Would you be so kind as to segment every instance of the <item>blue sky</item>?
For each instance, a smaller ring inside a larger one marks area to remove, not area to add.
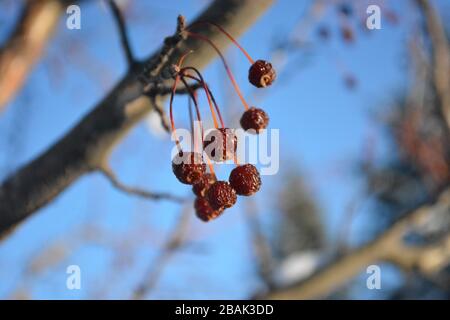
[[[381,132],[369,115],[371,111],[386,108],[393,95],[403,89],[407,82],[406,29],[403,12],[408,12],[407,0],[393,2],[393,8],[400,17],[400,25],[393,26],[383,20],[383,29],[357,33],[357,41],[350,45],[343,44],[337,35],[338,20],[331,12],[323,20],[331,27],[333,37],[326,43],[320,42],[311,30],[313,50],[305,63],[294,63],[303,57],[300,52],[288,55],[293,74],[285,78],[283,74],[258,102],[270,115],[270,127],[280,129],[280,155],[282,168],[292,164],[304,173],[322,210],[328,238],[332,242],[340,228],[344,208],[361,186],[361,180],[352,173],[352,165],[361,158],[365,141],[372,133],[379,141],[379,151],[382,156],[384,148]],[[179,215],[179,206],[165,202],[155,203],[130,197],[117,191],[99,174],[92,174],[77,181],[53,202],[24,223],[14,234],[0,245],[0,298],[7,298],[14,289],[24,285],[33,298],[77,299],[99,295],[109,298],[129,298],[129,293],[158,254],[161,245]],[[21,94],[0,118],[0,157],[1,177],[35,157],[58,139],[90,110],[125,72],[125,64],[115,29],[108,11],[99,2],[82,5],[82,30],[67,30],[63,20],[44,58],[34,70]],[[215,222],[204,224],[193,218],[189,233],[194,245],[175,255],[150,296],[160,298],[246,298],[258,284],[252,268],[252,250],[242,211],[243,205],[237,205]],[[168,191],[181,195],[189,194],[190,189],[178,183],[171,172],[170,151],[173,146],[169,139],[155,136],[146,123],[142,121],[113,153],[110,163],[122,180],[151,190]],[[209,1],[151,1],[136,0],[136,7],[129,12],[130,33],[134,48],[141,58],[158,48],[163,36],[171,34],[178,14],[184,14],[190,21]],[[269,58],[275,40],[290,32],[302,16],[308,2],[280,0],[239,40],[254,58]],[[215,60],[203,74],[217,94],[220,105],[227,106],[228,120],[242,111],[235,97],[230,100],[229,89],[221,64]],[[116,248],[134,238],[138,241],[126,255],[107,244],[95,242],[78,246],[73,231],[88,223],[94,224],[107,232]],[[283,168],[279,175],[264,177],[262,190],[256,197],[264,222],[275,218],[276,190],[282,181]],[[46,270],[27,276],[30,263],[46,246],[69,243],[67,257]],[[233,48],[227,52],[238,80],[247,96],[251,97],[256,93],[245,81],[249,63]],[[65,268],[71,264],[80,265],[83,275],[83,286],[81,291],[68,291],[65,286]],[[356,90],[345,89],[341,72],[336,68],[336,58],[359,79]],[[364,230],[367,219],[358,218],[354,230],[356,236]],[[13,20],[5,17],[0,39],[4,39]],[[436,2],[444,8],[449,6],[441,0]],[[185,97],[179,97],[179,103],[185,103]],[[11,18],[17,6],[12,5]],[[135,234],[137,226],[141,233]]]

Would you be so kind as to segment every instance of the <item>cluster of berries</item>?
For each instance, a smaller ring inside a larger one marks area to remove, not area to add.
[[[185,54],[174,68],[174,81],[172,93],[170,100],[170,117],[173,134],[176,135],[173,114],[173,99],[178,83],[182,82],[190,95],[190,99],[195,105],[197,120],[200,124],[202,142],[200,151],[194,140],[194,151],[183,151],[176,136],[175,140],[179,151],[172,160],[172,166],[173,172],[179,181],[184,184],[192,185],[193,192],[196,196],[194,206],[197,217],[206,222],[216,218],[222,214],[224,210],[233,206],[237,200],[237,196],[250,196],[256,193],[261,187],[261,179],[257,168],[251,164],[239,164],[236,157],[237,145],[237,137],[233,129],[225,127],[218,105],[209,87],[198,70],[193,67],[182,67]],[[238,87],[235,79],[222,54],[216,45],[208,37],[186,30],[187,35],[207,42],[213,47],[220,57],[227,73],[234,87],[244,106],[245,110],[239,122],[243,129],[252,133],[258,134],[268,126],[269,118],[264,110],[256,107],[249,107]],[[276,74],[270,63],[262,60],[253,61],[248,54],[229,33],[219,26],[210,22],[203,22],[217,28],[229,38],[246,56],[251,64],[249,71],[249,82],[258,88],[267,87],[275,80]],[[187,82],[187,80],[196,81],[204,91],[209,104],[215,128],[204,137],[202,123],[198,105],[197,94]],[[234,160],[236,167],[231,171],[228,181],[217,180],[211,160],[218,162]],[[190,121],[193,122],[192,110],[190,105]],[[202,154],[206,154],[206,163]],[[207,172],[207,163],[209,167],[209,172]],[[219,120],[216,118],[216,112]]]

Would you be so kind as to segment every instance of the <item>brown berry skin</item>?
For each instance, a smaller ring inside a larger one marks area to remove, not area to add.
[[[175,175],[180,182],[184,184],[194,184],[200,180],[200,179],[206,171],[206,165],[203,161],[201,153],[187,152],[180,152],[173,158],[172,163],[172,169]]]
[[[245,164],[237,167],[232,170],[230,174],[229,180],[231,187],[235,190],[238,195],[245,196],[249,196],[255,193],[260,190],[261,184],[261,180],[260,175],[256,167],[250,164]]]
[[[208,173],[206,173],[201,177],[199,181],[194,184],[192,188],[194,194],[199,197],[205,197],[208,190],[213,183],[217,181],[215,175]]]
[[[247,131],[252,129],[258,134],[267,127],[269,122],[269,118],[266,112],[259,108],[251,107],[243,113],[242,118],[241,116],[240,123],[242,128]]]
[[[204,147],[205,151],[209,158],[217,162],[220,162],[228,160],[233,159],[237,149],[237,137],[233,129],[227,128],[220,128],[212,130],[208,133],[204,139]],[[216,139],[220,139],[217,142]]]
[[[232,188],[228,182],[224,181],[217,181],[210,187],[207,193],[207,198],[213,209],[228,208],[233,206],[236,202],[237,198],[236,191]]]
[[[258,60],[253,63],[249,70],[249,76],[248,76],[250,83],[259,88],[264,87],[271,85],[276,78],[276,73],[272,66],[269,62],[262,60]]]
[[[194,202],[194,206],[196,214],[198,218],[205,222],[207,222],[216,218],[222,214],[225,208],[213,209],[207,199],[202,197],[197,197]]]

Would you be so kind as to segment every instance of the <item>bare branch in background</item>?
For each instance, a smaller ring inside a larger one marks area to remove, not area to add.
[[[63,137],[34,160],[24,166],[0,185],[0,235],[3,236],[36,211],[49,203],[69,186],[85,174],[98,170],[106,160],[112,150],[125,136],[130,130],[152,110],[149,99],[143,93],[143,84],[139,79],[143,72],[152,79],[164,79],[164,71],[186,51],[194,49],[195,53],[186,58],[186,64],[200,69],[216,57],[215,51],[201,40],[191,38],[185,39],[177,32],[173,37],[167,37],[161,50],[141,63],[135,65],[101,102]],[[214,21],[233,34],[240,35],[271,5],[272,0],[262,0],[257,2],[250,0],[219,0],[213,2],[196,21]],[[203,27],[201,32],[222,49],[229,43],[215,28]]]
[[[403,243],[403,238],[406,232],[421,225],[434,214],[450,212],[450,189],[446,188],[439,196],[436,201],[424,205],[410,212],[381,235],[368,244],[349,253],[323,268],[302,282],[285,289],[280,289],[266,296],[269,299],[312,299],[328,295],[355,276],[368,266],[376,262],[385,261],[399,264],[403,267],[421,267],[422,271],[436,272],[439,267],[450,262],[449,243],[447,238],[440,243],[431,247],[423,248],[414,248],[406,247]],[[427,260],[432,256],[441,258],[438,260]],[[442,251],[446,251],[445,255],[440,254],[436,255],[436,252],[442,253]],[[409,253],[408,257],[404,256],[405,252]]]
[[[429,0],[415,0],[423,13],[425,20],[427,31],[431,41],[432,66],[433,78],[435,88],[438,100],[441,106],[443,116],[450,130],[450,50],[447,36],[440,17],[435,8],[431,4]]]
[[[123,192],[128,194],[140,197],[151,200],[167,200],[175,202],[181,203],[186,201],[186,199],[181,197],[170,194],[171,193],[153,192],[134,187],[131,187],[126,185],[120,181],[110,168],[104,166],[99,170],[111,183],[114,187]]]
[[[3,47],[0,48],[0,111],[12,100],[21,89],[33,67],[41,57],[47,44],[54,32],[64,8],[65,1],[53,0],[42,0],[40,1],[27,1],[14,31]]]
[[[249,230],[256,259],[257,271],[267,290],[270,291],[274,288],[273,273],[274,263],[270,246],[267,239],[262,231],[258,215],[257,205],[252,198],[248,198],[246,202],[247,205],[244,211],[245,216]]]
[[[192,214],[192,208],[188,204],[183,207],[180,216],[176,224],[160,254],[145,273],[142,281],[140,282],[138,287],[133,294],[133,299],[143,299],[154,287],[171,258],[175,253],[184,243]]]
[[[154,110],[159,116],[161,121],[161,125],[167,133],[171,133],[170,123],[165,111],[163,107],[163,101],[162,97],[172,92],[172,87],[154,87],[148,84],[147,88],[144,88],[144,93],[149,97]],[[201,83],[196,83],[189,86],[189,88],[185,87],[181,87],[176,89],[176,94],[189,94],[190,90],[194,91],[201,87]]]
[[[129,39],[127,33],[124,16],[117,5],[114,0],[106,0],[110,8],[116,22],[119,32],[120,39],[122,47],[123,48],[128,65],[130,67],[135,63],[135,59],[131,48],[131,44]]]
[[[154,109],[160,117],[161,125],[166,132],[170,134],[171,130],[170,126],[170,122],[164,109],[160,101],[160,97],[150,96],[149,97],[150,99]]]

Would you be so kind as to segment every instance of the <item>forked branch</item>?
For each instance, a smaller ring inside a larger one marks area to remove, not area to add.
[[[0,238],[39,209],[51,202],[65,189],[85,174],[101,169],[103,163],[106,163],[110,153],[132,128],[152,110],[150,100],[144,93],[144,85],[140,79],[143,74],[149,79],[170,86],[171,81],[170,76],[165,75],[165,70],[179,59],[180,55],[192,49],[196,53],[188,56],[185,63],[200,69],[216,57],[215,52],[201,40],[189,38],[185,40],[177,31],[173,36],[166,38],[160,50],[142,63],[136,63],[133,67],[92,111],[84,117],[64,136],[35,159],[21,168],[15,173],[4,181],[0,188]],[[197,19],[197,21],[214,21],[235,35],[241,34],[268,8],[273,0],[261,0],[257,2],[250,0],[216,0]],[[228,43],[216,29],[206,28],[201,31],[223,49]]]

